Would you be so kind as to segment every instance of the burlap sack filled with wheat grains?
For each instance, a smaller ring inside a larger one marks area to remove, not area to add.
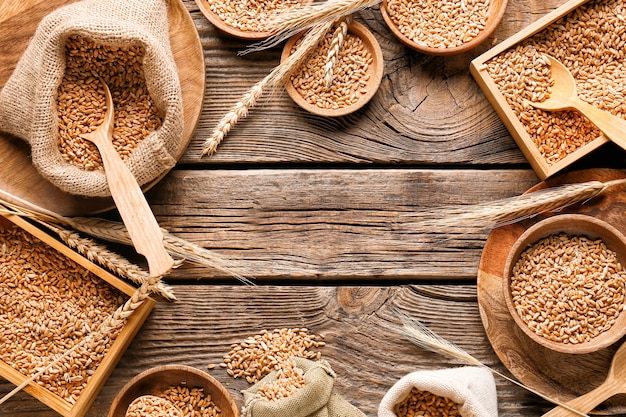
[[[438,396],[447,398],[459,405],[459,412],[464,417],[498,417],[497,396],[494,378],[490,371],[484,368],[467,366],[456,368],[418,371],[408,374],[395,383],[384,396],[379,406],[378,417],[396,417],[395,406],[405,400],[413,388],[431,393]]]
[[[126,161],[140,186],[162,175],[176,164],[175,155],[180,152],[183,124],[183,109],[181,88],[169,38],[166,0],[84,0],[61,7],[44,17],[8,81],[0,92],[0,129],[29,142],[33,163],[43,177],[68,193],[97,197],[110,195],[104,170],[98,169],[90,171],[64,160],[59,150],[56,98],[66,65],[65,43],[72,36],[81,36],[108,47],[140,46],[144,48],[143,73],[147,89],[161,120],[161,125],[139,142]]]
[[[272,372],[249,389],[243,391],[244,399],[244,406],[241,413],[245,417],[365,417],[364,413],[350,403],[337,392],[334,386],[336,375],[326,360],[313,361],[296,357],[294,359],[297,367],[304,371],[304,386],[298,389],[295,393],[276,401],[270,401],[258,395],[259,389],[268,383],[275,381],[277,372]]]

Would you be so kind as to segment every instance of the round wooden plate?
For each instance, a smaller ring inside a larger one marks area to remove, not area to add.
[[[528,220],[494,229],[487,239],[480,261],[477,279],[477,293],[481,318],[492,347],[502,362],[519,381],[545,395],[563,401],[568,401],[589,391],[603,382],[607,375],[612,357],[622,341],[600,351],[581,355],[559,353],[548,349],[531,340],[515,323],[506,306],[502,283],[506,258],[509,250],[520,235],[533,224],[546,217],[555,214],[544,214]],[[619,186],[606,191],[599,196],[583,204],[579,204],[563,209],[562,213],[583,213],[605,220],[626,234],[626,218],[624,214],[626,207],[626,186]],[[626,174],[618,170],[606,169],[590,169],[566,174],[543,182],[532,188],[528,192],[550,187],[572,183],[579,183],[595,180],[604,182],[616,179],[626,178]],[[609,414],[626,413],[626,399],[622,396],[617,396],[601,405],[593,414]]]
[[[11,202],[51,211],[67,216],[92,214],[108,210],[115,206],[111,198],[88,198],[65,193],[43,178],[32,164],[30,158],[30,148],[25,141],[0,132],[0,164],[2,168],[0,176],[0,197]],[[204,97],[205,85],[205,69],[203,51],[198,34],[192,19],[181,0],[167,0],[168,10],[170,39],[182,89],[184,108],[184,129],[180,154],[175,156],[177,160],[181,157],[190,142],[199,119]],[[42,18],[54,10],[77,0],[24,0],[20,1],[0,1],[0,82],[0,89],[7,82]],[[150,188],[162,178],[157,179],[143,187],[144,191]]]

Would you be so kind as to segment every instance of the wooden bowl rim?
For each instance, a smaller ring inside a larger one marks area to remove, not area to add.
[[[289,79],[285,84],[285,89],[294,102],[303,109],[313,114],[329,117],[340,117],[354,112],[360,109],[364,106],[371,100],[378,90],[382,81],[384,66],[384,61],[381,47],[378,41],[371,31],[361,23],[354,21],[348,25],[348,33],[361,39],[366,47],[372,55],[372,63],[368,71],[370,78],[367,82],[367,93],[358,100],[355,104],[336,109],[326,109],[320,108],[307,102],[293,86]],[[295,42],[303,36],[306,30],[291,37],[284,46],[281,56],[281,62],[287,59]]]
[[[194,0],[199,9],[206,19],[221,31],[227,34],[240,39],[256,41],[267,39],[274,34],[272,31],[248,31],[239,29],[225,23],[217,14],[210,10],[209,4],[209,0]],[[301,7],[310,4],[314,0],[307,0],[302,2]]]
[[[161,385],[178,385],[182,382],[175,383],[163,378],[164,375],[173,374],[188,374],[194,377],[198,380],[204,381],[205,391],[209,391],[214,402],[221,407],[223,413],[226,408],[232,410],[232,417],[240,417],[239,409],[235,401],[230,393],[222,383],[209,374],[194,367],[185,365],[163,365],[148,369],[136,375],[128,382],[124,386],[115,397],[110,407],[108,417],[125,416],[127,408],[133,400],[142,395],[149,394],[154,394],[160,391],[156,388]],[[191,387],[199,384],[188,384]],[[210,391],[206,388],[210,386]]]
[[[485,27],[478,35],[468,42],[456,47],[446,48],[435,48],[420,44],[411,40],[401,33],[399,29],[393,22],[387,11],[387,0],[383,0],[380,7],[380,11],[383,18],[389,29],[394,35],[398,39],[407,46],[415,50],[426,54],[443,56],[459,54],[469,51],[480,45],[493,33],[500,23],[504,16],[507,6],[508,0],[493,0],[490,4],[488,17]]]
[[[587,342],[575,344],[568,344],[552,341],[533,332],[517,313],[512,298],[510,288],[511,271],[521,254],[529,245],[538,241],[545,237],[562,232],[572,235],[582,235],[591,238],[600,238],[608,247],[616,253],[618,260],[624,267],[626,264],[626,237],[616,228],[607,222],[592,216],[583,214],[562,214],[549,217],[538,222],[526,230],[516,241],[511,248],[506,258],[502,281],[505,303],[514,321],[523,332],[534,341],[543,346],[557,352],[572,354],[581,354],[594,352],[612,345],[626,334],[626,312],[620,312],[615,322],[611,328]]]

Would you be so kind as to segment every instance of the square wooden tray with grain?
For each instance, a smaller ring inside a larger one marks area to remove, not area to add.
[[[0,353],[0,376],[18,386],[100,328],[101,323],[115,312],[134,292],[134,288],[77,253],[39,228],[15,215],[2,215],[0,219],[0,266],[3,279],[0,283],[0,337],[2,341]],[[108,337],[84,343],[26,387],[25,391],[64,417],[81,417],[85,415],[100,390],[154,306],[155,301],[149,298],[136,309],[122,328]]]
[[[626,12],[622,13],[626,3],[622,0],[571,0],[473,60],[470,66],[470,71],[503,122],[539,177],[544,180],[576,162],[608,141],[592,123],[576,111],[549,112],[533,108],[525,100],[540,101],[549,96],[551,84],[549,64],[543,55],[552,55],[567,66],[576,80],[578,94],[584,101],[622,118],[626,118],[626,90],[624,81],[626,77]]]

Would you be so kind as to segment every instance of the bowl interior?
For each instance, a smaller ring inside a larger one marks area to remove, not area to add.
[[[369,65],[366,73],[369,78],[367,82],[367,91],[356,103],[336,109],[321,108],[308,102],[296,89],[290,81],[286,82],[285,87],[286,91],[295,103],[308,112],[322,116],[333,117],[343,116],[351,113],[363,107],[375,94],[379,87],[382,80],[384,65],[384,61],[381,48],[375,36],[363,25],[357,22],[353,22],[348,27],[348,33],[361,39],[365,47],[370,53],[372,57],[372,63]],[[299,33],[288,40],[283,49],[281,57],[281,61],[286,60],[289,56],[294,45],[305,33]]]
[[[391,32],[403,43],[407,46],[420,52],[433,55],[441,55],[441,56],[458,54],[466,52],[476,47],[482,43],[490,36],[500,23],[506,10],[508,0],[491,0],[489,6],[487,18],[484,29],[478,35],[467,42],[455,47],[443,48],[430,47],[412,40],[403,34],[390,17],[387,8],[387,0],[383,0],[382,4],[380,8],[381,14]]]
[[[567,343],[555,342],[532,331],[519,315],[516,310],[511,291],[511,284],[512,270],[523,251],[533,244],[546,237],[561,233],[565,233],[572,236],[584,236],[590,239],[600,238],[608,248],[616,253],[617,259],[622,266],[626,266],[626,239],[621,232],[609,224],[601,220],[590,216],[577,214],[564,214],[550,217],[537,223],[523,233],[512,247],[506,259],[503,281],[505,300],[510,313],[518,326],[534,341],[554,351],[565,353],[587,353],[599,350],[613,344],[626,334],[626,313],[621,312],[612,327],[586,342],[576,343]]]
[[[237,405],[227,389],[218,381],[208,374],[192,367],[177,365],[167,365],[150,369],[141,373],[128,382],[118,394],[114,400],[110,409],[109,417],[124,417],[129,406],[133,400],[142,395],[157,395],[163,392],[170,386],[182,386],[203,388],[205,395],[210,394],[213,402],[220,407],[223,417],[239,417],[239,410]]]

